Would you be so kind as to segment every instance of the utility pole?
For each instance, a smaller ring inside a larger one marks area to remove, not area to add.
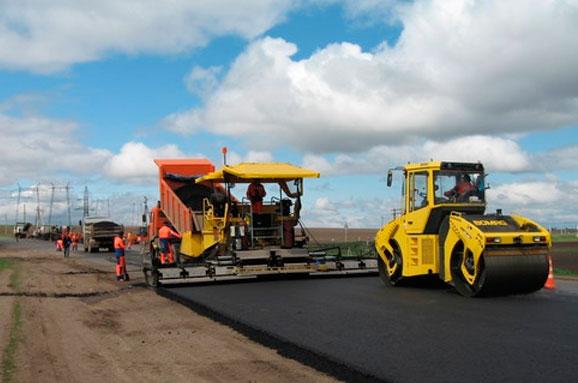
[[[23,207],[23,222],[26,223],[26,204],[24,204]]]
[[[106,199],[107,207],[107,217],[110,217],[111,216],[110,209],[110,199],[108,198]]]
[[[52,222],[52,218],[53,208],[54,201],[55,187],[53,183],[51,183],[51,195],[49,208],[48,225],[49,226],[51,226]]]
[[[39,190],[39,186],[37,183],[36,188],[37,205],[36,210],[36,228],[39,229],[41,225],[40,208],[40,199]]]
[[[19,217],[19,208],[21,197],[21,192],[22,190],[20,184],[18,183],[17,203],[16,206],[16,213],[15,224],[18,223]]]
[[[134,225],[135,220],[135,216],[137,212],[136,206],[136,202],[134,202],[132,203],[131,216],[131,220],[130,218],[131,225]]]
[[[68,226],[70,227],[72,226],[71,215],[70,196],[70,185],[71,184],[67,183],[66,188],[67,207],[68,219]]]

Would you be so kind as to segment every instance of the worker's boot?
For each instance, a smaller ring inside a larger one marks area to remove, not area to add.
[[[124,276],[124,281],[127,281],[127,283],[130,279],[128,273],[125,273]]]

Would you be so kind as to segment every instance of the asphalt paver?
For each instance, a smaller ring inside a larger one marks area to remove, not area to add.
[[[280,349],[290,346],[316,356],[309,364],[323,361],[349,369],[354,375],[336,375],[347,380],[359,380],[356,376],[367,376],[369,380],[380,380],[388,382],[562,382],[575,381],[578,374],[578,295],[560,290],[544,290],[528,295],[471,299],[459,296],[450,288],[436,285],[409,287],[388,288],[376,277],[282,280],[242,283],[161,288],[161,294],[178,300],[230,324],[247,333],[253,332],[278,341],[274,346]]]

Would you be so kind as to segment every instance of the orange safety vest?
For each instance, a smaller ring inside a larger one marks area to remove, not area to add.
[[[125,245],[123,240],[120,236],[116,236],[114,239],[114,248],[117,249],[125,249],[126,246]]]
[[[163,239],[167,239],[171,237],[171,235],[175,237],[180,237],[180,235],[174,231],[169,227],[167,225],[163,225],[159,230],[159,238]]]

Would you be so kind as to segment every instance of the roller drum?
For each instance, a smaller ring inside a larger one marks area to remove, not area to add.
[[[497,255],[485,254],[480,261],[479,274],[473,285],[468,284],[460,275],[455,276],[454,281],[454,285],[460,294],[467,296],[489,296],[519,294],[527,294],[542,289],[547,279],[549,270],[548,258],[546,254],[532,255]]]

